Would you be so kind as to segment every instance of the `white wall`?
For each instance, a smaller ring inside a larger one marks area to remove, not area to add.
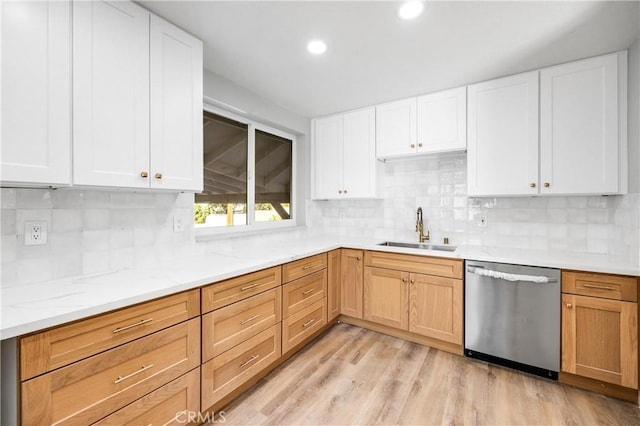
[[[628,134],[629,156],[629,193],[640,193],[640,38],[628,49]]]

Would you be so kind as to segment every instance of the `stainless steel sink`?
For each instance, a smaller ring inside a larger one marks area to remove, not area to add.
[[[432,250],[452,252],[456,250],[458,246],[444,245],[433,244],[423,243],[415,243],[393,242],[385,242],[377,245],[392,247],[410,248],[415,249]]]

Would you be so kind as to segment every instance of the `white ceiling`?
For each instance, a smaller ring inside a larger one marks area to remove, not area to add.
[[[414,21],[401,21],[396,14],[399,1],[195,1],[139,1],[143,6],[186,30],[204,41],[204,67],[300,115],[314,117],[420,94],[427,93],[568,61],[628,48],[640,35],[640,8],[638,1],[618,2],[613,1],[595,2],[563,1],[541,2],[463,2],[455,1],[427,2],[424,13]],[[305,47],[309,39],[323,38],[329,46],[326,54],[319,57],[309,54]]]

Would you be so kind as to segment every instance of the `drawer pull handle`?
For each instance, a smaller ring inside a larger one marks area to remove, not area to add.
[[[239,290],[244,291],[260,286],[259,285],[259,283],[255,283],[248,286],[243,287]]]
[[[140,369],[129,374],[124,376],[118,376],[114,382],[114,384],[117,384],[123,381],[143,372],[153,367],[154,365],[152,364],[148,364],[150,365],[143,365]]]
[[[119,333],[123,331],[143,325],[149,323],[153,321],[153,318],[149,318],[147,319],[143,319],[136,323],[121,327],[119,327],[113,330],[113,333]]]
[[[302,295],[307,295],[315,291],[315,288],[308,290],[303,292]]]
[[[249,364],[253,362],[259,358],[261,356],[257,354],[255,355],[253,355],[250,359],[246,361],[241,364],[240,363],[240,368],[244,368],[245,367]]]
[[[571,303],[567,303],[566,306],[567,308],[571,309],[572,308],[572,304]]]
[[[241,321],[240,324],[241,325],[243,325],[256,319],[261,316],[258,314],[255,315],[251,317]]]
[[[583,287],[591,289],[595,289],[611,291],[617,290],[615,288],[608,286],[603,286],[588,284],[583,284]]]
[[[310,319],[310,320],[304,323],[303,326],[304,327],[306,328],[307,327],[314,323],[317,320],[315,319]]]
[[[315,266],[313,265],[306,265],[308,266],[302,266],[304,267],[301,269],[306,270],[313,268]]]

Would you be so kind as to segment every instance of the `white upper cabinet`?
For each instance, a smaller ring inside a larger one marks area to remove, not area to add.
[[[466,87],[462,87],[445,91],[397,101],[376,106],[376,155],[378,159],[388,159],[396,157],[404,157],[417,154],[423,154],[461,150],[466,149]]]
[[[462,150],[466,149],[467,142],[466,137],[466,115],[467,109],[466,98],[467,94],[466,87],[458,88],[422,96],[417,98],[417,142],[416,152],[429,153]]]
[[[73,22],[74,148],[74,183],[81,185],[146,188],[149,184],[149,11],[131,2],[75,1],[74,5]]]
[[[202,43],[184,32],[132,2],[114,1],[76,1],[74,5],[73,24],[74,144],[73,155],[74,173],[73,184],[80,185],[136,188],[150,188],[198,191],[202,189]]]
[[[1,103],[2,117],[1,127],[0,184],[21,186],[38,185],[70,185],[71,178],[71,10],[69,1],[45,2],[14,2],[0,1],[1,13],[2,66],[1,75],[2,99]]]
[[[152,14],[150,32],[150,79],[151,83],[150,104],[151,135],[150,166],[151,187],[156,188],[202,191],[203,186],[203,91],[202,87],[203,73],[203,51],[202,42],[160,18]]]
[[[417,142],[417,130],[416,126],[417,118],[417,111],[416,98],[411,98],[375,106],[376,118],[376,154],[377,158],[383,159],[408,155],[416,152]]]
[[[376,194],[375,122],[375,112],[374,107],[313,120],[313,199],[360,198],[374,198]]]
[[[538,72],[534,71],[468,86],[468,196],[538,194]]]
[[[626,51],[543,69],[540,74],[540,178],[542,194],[609,194],[626,192],[626,93]]]

